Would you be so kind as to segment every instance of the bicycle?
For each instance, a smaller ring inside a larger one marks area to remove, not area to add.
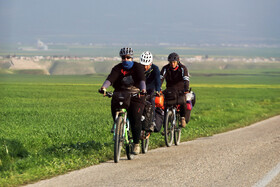
[[[126,155],[128,159],[128,160],[132,160],[134,157],[133,153],[132,155],[133,149],[133,141],[130,130],[130,125],[128,117],[126,108],[121,107],[117,109],[115,117],[114,128],[114,133],[113,137],[114,145],[114,162],[118,164],[120,157],[122,148],[125,147]],[[125,101],[127,98],[123,96],[120,95],[118,98],[119,106],[122,106]],[[110,97],[108,98],[113,97],[114,93],[110,92],[106,92],[105,96]],[[138,94],[133,94],[132,97],[136,95]]]
[[[181,132],[181,120],[180,111],[179,109],[180,105],[172,105],[166,107],[164,119],[164,131],[165,143],[167,147],[170,147],[172,144],[174,139],[175,146],[180,144]]]
[[[174,139],[174,145],[178,145],[180,144],[181,134],[181,128],[182,130],[181,123],[180,108],[180,104],[182,104],[186,103],[185,96],[182,95],[182,93],[178,93],[173,91],[169,91],[165,92],[165,97],[164,102],[165,100],[164,109],[165,107],[164,122],[164,131],[165,143],[167,147],[171,146],[173,142]]]

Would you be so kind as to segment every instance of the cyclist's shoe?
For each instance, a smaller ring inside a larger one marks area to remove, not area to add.
[[[184,128],[186,127],[186,124],[185,117],[181,117],[181,122],[180,126]]]
[[[135,155],[138,155],[140,152],[140,145],[138,144],[134,144],[133,151],[132,153]]]

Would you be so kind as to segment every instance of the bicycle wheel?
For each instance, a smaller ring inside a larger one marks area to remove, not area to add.
[[[128,142],[130,143],[126,144],[125,148],[126,146],[126,153],[128,160],[132,160],[134,158],[134,154],[132,154],[133,150],[133,143],[132,142]]]
[[[174,141],[175,145],[179,145],[180,143],[181,133],[181,129],[180,125],[181,121],[180,122],[181,118],[179,114],[180,113],[177,113],[176,116],[176,122],[174,130]]]
[[[173,123],[173,115],[172,111],[168,111],[168,112],[165,117],[164,126],[164,134],[166,146],[169,147],[172,145],[173,141],[174,131],[174,127],[172,123]]]
[[[129,119],[127,119],[127,122],[125,130],[128,132],[126,133],[124,139],[125,137],[124,143],[125,141],[125,147],[126,153],[128,160],[132,160],[134,158],[134,154],[132,154],[133,150],[133,140],[131,136],[130,135],[131,132],[128,130],[126,129],[130,129]]]
[[[145,153],[148,151],[149,142],[149,138],[150,137],[146,138],[142,140],[141,139],[141,143],[142,153],[146,154]],[[148,135],[146,131],[145,133],[145,136]]]
[[[121,151],[122,146],[123,142],[123,132],[124,122],[124,118],[120,116],[119,116],[116,121],[115,133],[114,136],[115,136],[114,141],[114,162],[117,163],[119,162]]]

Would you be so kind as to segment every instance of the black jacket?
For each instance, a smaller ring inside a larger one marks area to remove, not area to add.
[[[117,91],[127,90],[136,88],[139,89],[140,87],[140,81],[145,81],[144,68],[142,65],[136,62],[134,62],[134,64],[132,68],[128,70],[124,69],[122,63],[120,63],[113,67],[111,73],[108,75],[107,80],[109,80],[112,84],[112,85],[116,92]]]
[[[165,65],[162,69],[160,74],[161,82],[162,84],[165,78],[166,81],[166,88],[176,89],[177,90],[188,91],[189,89],[189,75],[188,70],[183,64],[179,63],[178,64],[177,68],[173,69],[171,65],[169,64]]]

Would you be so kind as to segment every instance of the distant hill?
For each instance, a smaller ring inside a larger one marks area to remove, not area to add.
[[[40,60],[36,58],[14,58],[10,58],[0,59],[0,73],[7,73],[34,74],[57,75],[71,75],[100,74],[108,74],[111,70],[113,66],[120,62],[119,60],[105,60],[101,58],[101,60],[94,59],[90,58],[62,59],[46,59]],[[280,69],[280,64],[279,60],[272,59],[258,58],[250,58],[246,59],[242,58],[206,58],[199,56],[195,58],[182,58],[181,64],[182,63],[187,66],[190,72],[200,70],[223,70],[240,69],[238,70],[247,69],[264,69],[262,68]],[[153,61],[161,69],[164,65],[168,63],[165,59],[158,58]],[[140,59],[135,58],[136,62]]]

